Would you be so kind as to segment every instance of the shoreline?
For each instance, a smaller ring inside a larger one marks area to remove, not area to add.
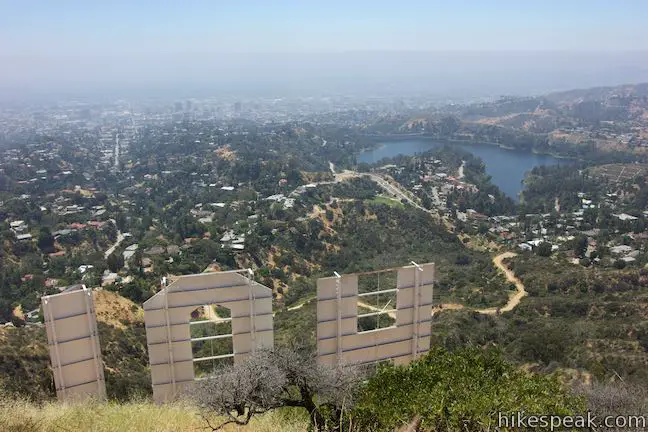
[[[418,134],[411,134],[407,135],[399,134],[391,134],[389,135],[365,135],[365,137],[383,141],[384,140],[401,140],[405,141],[415,139],[421,139],[442,144],[458,144],[481,145],[495,146],[508,151],[517,151],[526,153],[530,153],[541,156],[550,156],[558,159],[562,159],[578,161],[582,161],[584,159],[572,156],[567,156],[562,154],[549,152],[540,152],[534,149],[526,150],[505,146],[501,144],[492,142],[482,141],[462,140],[458,139],[438,138],[426,135]],[[381,147],[372,146],[364,149],[358,154],[361,154],[367,151],[374,150]],[[376,142],[376,144],[381,144],[380,142]]]

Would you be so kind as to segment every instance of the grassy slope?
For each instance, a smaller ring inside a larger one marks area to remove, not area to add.
[[[205,430],[207,423],[200,416],[197,410],[192,406],[179,404],[160,406],[148,401],[136,401],[124,403],[110,403],[88,402],[74,404],[48,403],[38,405],[22,400],[0,398],[0,432],[51,432],[59,431],[128,432],[171,431],[177,432]],[[302,413],[287,409],[260,416],[245,427],[237,428],[233,426],[225,427],[225,431],[244,431],[266,432],[280,430],[290,432],[307,430],[308,419]],[[219,419],[211,419],[215,426]]]

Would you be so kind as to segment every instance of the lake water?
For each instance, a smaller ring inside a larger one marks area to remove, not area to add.
[[[483,160],[486,166],[486,172],[492,177],[492,181],[506,194],[517,201],[519,194],[523,188],[522,182],[526,173],[536,166],[545,165],[570,164],[573,160],[556,158],[549,155],[540,155],[525,151],[505,149],[494,145],[484,144],[454,143],[448,144],[422,139],[409,139],[405,140],[385,141],[377,148],[360,153],[357,157],[357,162],[374,163],[386,157],[392,157],[400,154],[409,155],[421,153],[447,145],[460,148],[473,154]]]

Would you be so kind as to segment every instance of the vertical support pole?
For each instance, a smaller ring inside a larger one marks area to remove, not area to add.
[[[169,313],[168,298],[168,287],[163,288],[164,292],[164,308],[166,325],[167,335],[167,344],[169,360],[169,370],[171,379],[172,387],[172,391],[175,398],[176,391],[175,368],[173,352],[173,346],[171,326]]]
[[[96,348],[98,344],[96,340],[96,328],[93,324],[93,320],[91,318],[91,314],[93,313],[92,302],[92,290],[88,290],[84,284],[83,289],[85,296],[86,315],[87,317],[89,333],[92,346],[92,350],[95,367],[95,372],[97,381],[98,391],[100,393],[102,393],[102,382],[100,369],[100,364]]]
[[[253,271],[249,268],[247,269],[248,275],[249,304],[250,326],[250,336],[251,338],[250,349],[252,353],[256,353],[256,323],[255,306],[254,281],[253,282],[254,275]]]
[[[60,388],[56,391],[60,390],[61,396],[65,397],[66,389],[64,378],[62,373],[62,369],[61,360],[58,343],[58,338],[56,334],[56,329],[55,320],[52,314],[51,304],[50,306],[49,301],[46,297],[43,302],[43,311],[45,315],[46,321],[49,321],[52,332],[52,342],[54,346],[54,350],[56,361],[56,371],[59,378],[59,382]]]
[[[413,335],[412,354],[412,360],[414,360],[418,357],[419,347],[418,348],[419,342],[420,312],[419,310],[420,306],[420,277],[419,273],[422,272],[422,268],[416,263],[413,261],[411,262],[414,266],[415,277],[414,292],[414,305],[413,330],[412,337]]]
[[[336,278],[336,298],[337,320],[337,329],[336,338],[337,356],[336,363],[339,364],[342,358],[342,319],[341,302],[342,298],[341,287],[341,276],[337,272],[333,272]]]

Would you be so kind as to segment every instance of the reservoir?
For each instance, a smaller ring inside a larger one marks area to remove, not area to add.
[[[407,155],[413,155],[445,146],[456,147],[469,152],[483,160],[488,174],[492,177],[492,182],[496,185],[506,194],[517,201],[523,186],[522,182],[526,173],[536,166],[566,164],[574,163],[569,159],[562,159],[547,155],[542,155],[520,150],[511,150],[488,144],[466,143],[444,143],[418,138],[413,139],[384,141],[377,148],[360,153],[357,157],[358,163],[375,163],[386,157],[392,157],[400,154]]]

